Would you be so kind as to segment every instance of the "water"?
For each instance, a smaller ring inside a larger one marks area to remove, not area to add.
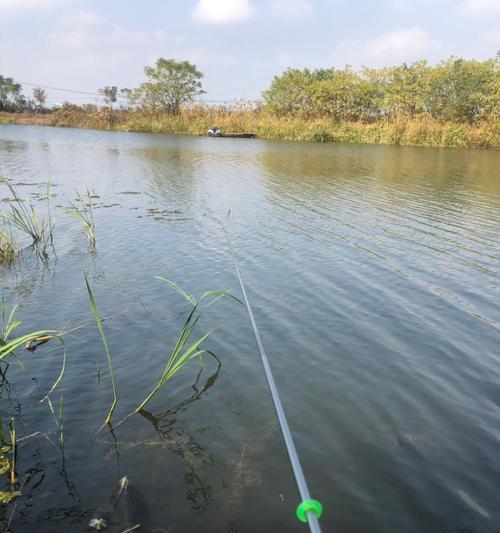
[[[106,430],[94,437],[112,400],[104,355],[83,282],[83,270],[89,273],[114,358],[120,401],[116,419],[134,409],[157,379],[187,311],[185,300],[153,276],[164,275],[197,296],[207,289],[228,289],[239,295],[238,285],[218,219],[226,219],[312,494],[324,503],[323,530],[348,532],[499,531],[500,427],[500,193],[500,152],[369,146],[325,145],[119,133],[0,125],[0,172],[13,180],[22,196],[39,197],[48,178],[54,183],[54,203],[65,203],[88,185],[101,197],[96,211],[97,255],[89,255],[81,229],[58,209],[54,252],[46,267],[28,253],[12,268],[1,272],[5,302],[20,304],[19,317],[27,328],[58,328],[90,323],[69,338],[67,372],[52,401],[64,396],[65,457],[42,436],[19,444],[19,478],[26,481],[10,525],[13,532],[85,531],[87,522],[110,500],[118,480],[125,474],[138,497],[135,515],[145,531],[270,532],[307,530],[294,516],[297,494],[245,310],[235,302],[224,300],[207,309],[202,330],[216,329],[207,346],[219,355],[221,367],[209,356],[199,377],[197,363],[182,371],[156,397],[145,416],[138,415],[116,430],[116,443]],[[38,403],[59,373],[62,349],[50,342],[26,357],[27,371],[9,368],[10,387],[2,387],[1,416],[16,415],[18,436],[40,431],[56,442],[58,433],[47,405]],[[96,377],[96,360],[101,366],[100,384]]]

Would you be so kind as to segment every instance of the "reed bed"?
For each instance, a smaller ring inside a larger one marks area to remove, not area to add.
[[[74,127],[155,133],[205,135],[208,128],[215,125],[225,131],[252,133],[263,139],[278,139],[313,142],[332,142],[366,144],[390,144],[414,146],[491,148],[500,148],[500,125],[499,121],[481,122],[474,124],[438,121],[425,114],[413,117],[382,118],[372,122],[339,122],[327,117],[317,116],[275,116],[264,108],[251,109],[243,107],[239,109],[219,107],[214,108],[199,106],[184,110],[178,115],[140,111],[113,110],[113,119],[109,121],[109,110],[100,110],[94,106],[85,107],[71,106],[46,114],[0,113],[0,123],[23,123],[65,127]]]

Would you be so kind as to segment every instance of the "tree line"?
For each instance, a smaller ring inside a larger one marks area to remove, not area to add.
[[[440,121],[472,123],[484,120],[498,120],[500,116],[500,51],[494,59],[482,61],[461,59],[452,57],[433,66],[424,61],[377,69],[367,68],[356,71],[347,65],[344,69],[289,69],[274,78],[270,86],[263,94],[264,104],[272,113],[281,116],[290,115],[331,117],[335,121],[356,121],[369,122],[383,118],[412,117],[427,114]]]
[[[263,92],[263,109],[276,116],[320,117],[339,122],[372,122],[382,119],[428,115],[437,120],[472,124],[483,121],[495,121],[500,119],[500,51],[495,58],[481,61],[451,57],[434,66],[425,61],[378,69],[366,68],[357,71],[348,66],[342,69],[330,68],[311,70],[288,69],[273,79],[268,89]],[[159,58],[153,66],[145,66],[146,80],[134,89],[107,86],[98,90],[108,108],[112,108],[118,99],[126,102],[126,109],[177,115],[204,93],[201,81],[204,75],[190,62]],[[43,88],[34,88],[31,97],[23,96],[21,84],[11,78],[0,76],[0,111],[45,111],[46,94]]]

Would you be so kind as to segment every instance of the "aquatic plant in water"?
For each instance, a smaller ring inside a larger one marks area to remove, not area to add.
[[[14,242],[10,228],[8,224],[4,223],[4,227],[0,231],[0,264],[7,264],[12,262],[18,251],[17,247]]]
[[[72,202],[69,202],[70,206],[63,209],[78,222],[80,223],[87,237],[90,246],[93,250],[96,244],[95,225],[93,215],[92,193],[87,187],[85,198],[80,192],[76,191],[77,198],[76,203]]]
[[[58,441],[60,449],[64,452],[64,403],[63,396],[60,397],[59,409],[57,414],[52,403],[49,397],[47,395],[47,402],[50,410],[54,418],[58,431]]]
[[[9,421],[10,445],[4,442],[3,420],[0,418],[0,476],[9,475],[10,481],[12,488],[15,488],[16,484],[16,472],[15,468],[16,460],[16,436],[14,420],[12,417]],[[0,491],[0,503],[7,504],[15,498],[21,495],[21,492],[16,490],[9,491]],[[9,461],[8,454],[11,456]]]
[[[14,320],[14,316],[19,306],[15,305],[12,309],[8,317],[7,322],[3,324],[3,329],[0,340],[0,364],[5,364],[8,356],[14,359],[24,370],[24,365],[20,359],[15,355],[14,350],[22,346],[33,351],[33,347],[46,342],[62,334],[54,330],[40,330],[29,333],[10,339],[12,332],[20,326],[21,320]]]
[[[50,390],[42,400],[48,399],[49,395],[54,391],[61,381],[65,371],[66,363],[66,347],[63,336],[70,331],[63,332],[59,332],[55,330],[40,330],[29,333],[13,338],[12,334],[21,324],[20,320],[15,319],[15,315],[19,306],[15,304],[8,314],[3,298],[0,305],[0,310],[2,321],[2,325],[0,333],[0,378],[6,381],[6,373],[10,363],[10,359],[14,359],[24,371],[25,367],[21,359],[15,354],[15,350],[22,347],[31,352],[35,351],[37,347],[46,343],[56,338],[63,346],[63,358],[61,370]]]
[[[84,275],[85,282],[92,310],[101,338],[103,343],[108,364],[108,369],[110,374],[112,386],[113,400],[103,425],[98,429],[100,430],[105,425],[110,425],[112,416],[117,404],[117,391],[116,382],[113,369],[113,361],[103,326],[103,321],[98,309],[86,274]]]
[[[21,321],[15,319],[15,314],[18,308],[18,305],[13,306],[6,320],[6,307],[3,300],[1,304],[2,326],[2,330],[0,333],[0,374],[5,379],[5,373],[9,365],[8,356],[18,362],[20,366],[24,369],[22,361],[15,355],[14,350],[22,346],[28,346],[40,339],[46,337],[52,338],[56,332],[51,330],[41,330],[33,332],[11,339],[11,334],[20,326]]]
[[[31,203],[20,198],[13,186],[6,178],[0,177],[0,182],[7,186],[13,198],[10,204],[10,211],[1,212],[4,223],[15,228],[32,239],[32,244],[36,246],[38,251],[43,258],[47,257],[46,250],[49,238],[52,238],[53,224],[51,220],[48,224],[45,218],[39,215]],[[50,212],[50,183],[47,187],[48,193],[48,204]]]
[[[198,300],[173,282],[160,276],[156,276],[156,279],[165,282],[185,298],[191,304],[191,309],[188,315],[172,350],[163,369],[161,376],[157,383],[141,403],[115,426],[116,427],[135,414],[141,412],[165,384],[178,372],[196,358],[201,361],[204,354],[208,353],[218,359],[214,354],[202,347],[203,344],[212,333],[214,331],[208,331],[195,340],[193,340],[197,326],[202,314],[200,310],[200,305],[203,300],[211,298],[206,308],[219,299],[227,296],[241,303],[241,301],[231,295],[228,291],[216,290],[205,291]]]

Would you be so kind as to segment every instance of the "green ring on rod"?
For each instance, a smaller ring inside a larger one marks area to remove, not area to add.
[[[306,500],[301,502],[298,506],[296,510],[296,514],[299,520],[305,523],[308,523],[307,513],[311,511],[315,514],[317,519],[319,519],[323,511],[323,506],[319,501],[312,499]]]

